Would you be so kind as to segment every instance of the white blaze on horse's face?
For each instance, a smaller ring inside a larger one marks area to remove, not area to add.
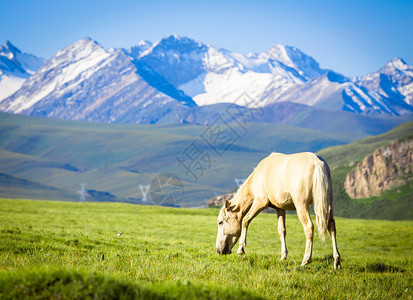
[[[216,251],[220,254],[230,254],[233,247],[237,242],[240,236],[241,230],[241,222],[238,217],[237,213],[232,211],[230,205],[225,205],[221,210],[218,217],[218,232],[216,244]]]

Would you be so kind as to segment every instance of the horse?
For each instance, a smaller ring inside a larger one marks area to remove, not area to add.
[[[330,233],[333,246],[334,270],[341,267],[340,256],[337,246],[335,221],[333,215],[332,199],[333,201],[331,173],[328,165],[321,157],[309,152],[289,154],[273,153],[263,159],[240,187],[232,200],[226,201],[218,216],[218,233],[216,243],[216,251],[220,254],[229,254],[239,239],[239,247],[237,253],[241,255],[245,254],[247,230],[252,219],[268,206],[276,209],[278,221],[278,232],[281,242],[281,260],[286,259],[288,254],[285,238],[286,234],[285,221],[285,210],[296,210],[299,219],[303,225],[306,241],[305,254],[302,262],[303,266],[311,263],[314,231],[314,226],[309,213],[309,206],[313,203],[316,216],[316,222],[321,239],[325,241],[326,231]]]

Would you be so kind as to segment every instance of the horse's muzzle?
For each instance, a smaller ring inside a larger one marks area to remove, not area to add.
[[[222,250],[221,250],[217,248],[216,250],[218,254],[222,255],[231,254],[231,250],[230,250],[226,247]]]

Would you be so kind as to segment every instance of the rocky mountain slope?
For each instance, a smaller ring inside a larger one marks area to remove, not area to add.
[[[412,143],[413,122],[407,122],[383,134],[364,138],[345,145],[329,147],[318,152],[328,163],[332,171],[334,206],[335,215],[343,217],[377,219],[388,219],[392,220],[413,219],[413,182],[411,173],[412,165],[411,149]],[[374,191],[382,183],[380,195],[367,197],[360,199],[352,199],[346,190],[345,185],[346,179],[353,170],[359,168],[356,166],[364,166],[358,172],[362,171],[353,184],[349,184],[353,190],[361,191],[366,187]],[[392,188],[388,185],[392,181],[402,185]],[[369,180],[363,179],[365,172]],[[386,190],[382,188],[386,186],[391,188]]]
[[[361,162],[348,174],[344,183],[345,190],[351,198],[365,198],[382,195],[383,191],[395,188],[406,183],[413,178],[413,136],[396,141],[389,145],[384,146],[378,149],[372,154],[368,156]]]

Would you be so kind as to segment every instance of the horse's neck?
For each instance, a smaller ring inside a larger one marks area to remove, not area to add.
[[[233,204],[238,208],[241,213],[242,218],[248,212],[253,202],[253,197],[250,192],[249,189],[249,180],[247,180],[239,189],[237,192],[236,196],[234,198]]]

